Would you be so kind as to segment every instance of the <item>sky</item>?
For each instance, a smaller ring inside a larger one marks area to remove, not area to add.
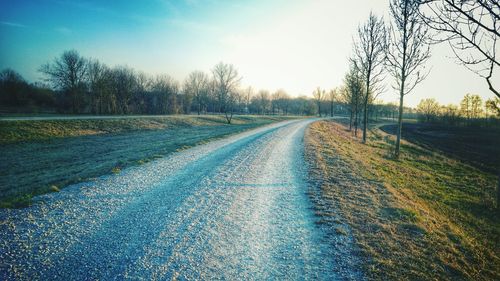
[[[328,89],[341,85],[344,76],[348,69],[348,59],[352,52],[352,42],[359,24],[364,22],[371,11],[388,21],[388,0],[365,0],[349,1],[327,0],[258,0],[254,1],[206,0],[144,0],[140,1],[110,0],[106,1],[92,0],[79,1],[71,0],[0,0],[0,70],[9,67],[17,71],[29,81],[39,81],[42,77],[38,70],[41,65],[52,60],[66,50],[75,49],[83,56],[95,58],[111,66],[125,65],[150,74],[166,73],[181,81],[194,69],[209,72],[214,65],[221,61],[233,64],[242,76],[242,86],[273,91],[284,88],[291,96],[310,95],[316,87]],[[458,103],[465,93],[478,94],[485,98],[492,97],[484,80],[456,63],[448,45],[433,46],[432,58],[425,64],[431,73],[413,92],[405,97],[407,106],[416,106],[421,99],[432,97],[442,104]],[[398,98],[397,91],[392,88],[392,79],[388,76],[385,81],[387,90],[378,97],[386,102],[396,102]]]

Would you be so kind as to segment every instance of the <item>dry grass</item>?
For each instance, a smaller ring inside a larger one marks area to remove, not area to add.
[[[393,160],[390,154],[392,138],[376,128],[371,132],[368,145],[364,145],[339,123],[323,121],[311,124],[306,136],[306,151],[311,164],[311,173],[321,184],[322,196],[333,204],[339,214],[350,225],[357,244],[361,250],[365,270],[371,279],[418,280],[498,280],[500,276],[499,246],[500,228],[493,205],[493,190],[496,184],[496,177],[446,157],[437,152],[424,149],[409,143],[403,143],[403,154],[400,160]]]
[[[170,116],[157,116],[139,117],[135,118],[130,116],[100,119],[34,120],[8,121],[0,121],[0,144],[7,144],[30,141],[48,140],[58,138],[84,136],[102,134],[119,133],[135,131],[173,129],[180,128],[206,126],[216,126],[227,125],[224,115],[204,115],[200,116],[192,115],[186,115],[180,116],[172,115]],[[232,125],[242,125],[260,123],[265,124],[294,118],[295,117],[277,116],[235,116],[232,121]]]

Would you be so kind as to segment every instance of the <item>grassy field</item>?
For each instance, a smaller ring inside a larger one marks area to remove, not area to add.
[[[24,121],[0,121],[0,207],[21,207],[29,205],[33,196],[59,190],[70,184],[83,181],[106,174],[117,173],[122,169],[134,165],[139,165],[172,152],[232,134],[290,118],[284,117],[274,117],[236,116],[231,125],[227,125],[223,116],[168,116],[164,117],[102,119]]]
[[[500,280],[500,223],[494,205],[494,196],[497,179],[495,175],[444,155],[438,151],[403,141],[401,160],[394,160],[391,156],[393,137],[378,129],[372,129],[367,146],[351,135],[343,124],[330,121],[313,122],[306,135],[306,155],[310,163],[311,176],[319,183],[322,197],[334,206],[332,212],[320,214],[326,216],[338,216],[350,227],[360,254],[365,271],[370,279],[385,280]]]

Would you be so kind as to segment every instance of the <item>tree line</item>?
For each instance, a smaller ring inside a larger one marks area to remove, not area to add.
[[[53,112],[73,114],[92,114],[105,115],[128,114],[151,114],[155,115],[172,114],[224,114],[229,124],[233,114],[326,116],[341,115],[352,115],[352,96],[343,87],[327,91],[317,88],[313,93],[313,98],[306,96],[291,97],[283,88],[273,92],[264,89],[256,91],[252,87],[240,88],[241,79],[234,65],[219,63],[208,73],[201,71],[193,71],[180,83],[171,77],[163,74],[154,76],[123,66],[109,67],[97,60],[84,58],[75,49],[64,52],[52,61],[41,66],[39,70],[44,76],[44,82],[29,83],[19,74],[10,68],[0,72],[0,100],[3,110],[27,112]],[[395,109],[393,104],[371,105],[371,117],[394,117]]]
[[[497,120],[496,117],[500,117],[500,99],[496,97],[489,99],[484,102],[480,96],[475,94],[466,94],[461,101],[459,105],[450,104],[444,105],[439,104],[436,99],[430,98],[422,99],[417,107],[418,116],[420,121],[425,122],[439,122],[454,125],[465,125],[487,123],[489,119]]]
[[[44,83],[29,83],[12,69],[6,69],[0,72],[0,104],[8,110],[37,111],[49,111],[54,110],[59,113],[112,115],[117,114],[224,114],[230,124],[233,114],[292,115],[303,115],[312,116],[318,113],[313,100],[306,96],[292,97],[282,89],[272,92],[265,90],[256,91],[250,87],[243,89],[240,85],[241,78],[236,68],[232,64],[219,63],[208,73],[201,71],[192,71],[181,84],[168,75],[163,74],[152,76],[125,66],[110,67],[95,59],[89,59],[82,56],[75,50],[68,50],[52,61],[41,66],[39,70],[44,76]],[[336,112],[341,113],[343,106],[339,105]]]

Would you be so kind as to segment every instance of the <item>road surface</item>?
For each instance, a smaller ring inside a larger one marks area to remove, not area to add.
[[[340,265],[331,253],[335,250],[314,215],[313,207],[307,195],[307,172],[303,157],[303,138],[305,129],[311,120],[296,120],[274,124],[186,150],[147,164],[127,169],[122,173],[71,186],[58,193],[47,194],[36,199],[34,206],[23,209],[0,209],[0,279],[85,280],[119,280],[124,279],[157,280],[228,279],[232,280],[305,279],[344,279],[356,274],[345,268],[339,269]]]

